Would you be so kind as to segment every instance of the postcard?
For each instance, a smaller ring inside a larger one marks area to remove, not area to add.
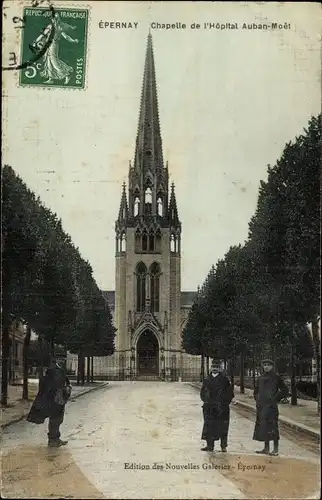
[[[321,9],[317,2],[195,2],[60,0],[5,0],[3,4],[2,94],[2,296],[1,399],[3,436],[1,493],[4,498],[209,499],[286,499],[319,498],[320,382],[320,259],[321,51]]]

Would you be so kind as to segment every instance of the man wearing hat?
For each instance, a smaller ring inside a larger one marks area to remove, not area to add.
[[[254,440],[264,442],[264,448],[256,453],[267,454],[274,456],[279,455],[279,437],[278,418],[279,414],[278,409],[278,404],[283,398],[288,397],[289,393],[288,389],[281,377],[276,374],[273,369],[274,362],[270,359],[265,359],[262,361],[263,373],[256,381],[254,391],[254,398],[256,401],[256,420],[253,438]],[[270,454],[269,441],[273,441],[273,449]]]
[[[48,417],[48,446],[53,447],[59,447],[68,443],[60,438],[60,426],[64,419],[65,406],[71,394],[71,385],[63,367],[64,358],[54,354],[51,358],[50,365],[41,384],[37,395],[26,420],[38,424],[43,423]]]
[[[234,391],[227,376],[222,369],[221,363],[213,360],[211,367],[211,372],[208,377],[204,380],[201,390],[200,395],[203,405],[204,424],[201,439],[206,440],[207,445],[200,450],[205,451],[214,451],[214,442],[220,439],[222,452],[227,452],[227,442],[229,425],[230,413],[229,405],[234,397]]]

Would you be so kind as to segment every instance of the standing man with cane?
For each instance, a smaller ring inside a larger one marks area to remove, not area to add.
[[[43,423],[48,417],[48,446],[53,447],[59,447],[69,442],[60,439],[60,426],[64,419],[65,406],[71,394],[71,385],[63,367],[63,360],[53,355],[51,359],[50,365],[43,380],[40,385],[40,388],[29,413],[27,421],[38,424]]]

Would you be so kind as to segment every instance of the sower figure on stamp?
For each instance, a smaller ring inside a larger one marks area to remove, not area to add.
[[[201,389],[200,396],[203,403],[203,408],[204,424],[201,438],[207,442],[207,446],[201,449],[204,451],[214,451],[214,441],[221,439],[221,450],[226,453],[228,444],[227,440],[228,436],[230,413],[229,405],[234,397],[234,392],[229,380],[225,373],[223,373],[220,362],[212,361],[211,369],[211,373],[204,381]]]
[[[26,420],[38,424],[43,423],[48,417],[48,446],[57,447],[67,444],[67,441],[60,440],[60,426],[64,419],[65,406],[71,394],[71,384],[62,367],[62,360],[54,355],[51,359],[51,363],[41,384],[37,395]]]
[[[279,414],[278,409],[278,404],[281,400],[289,395],[288,389],[281,377],[276,374],[273,370],[273,361],[269,359],[265,359],[262,363],[264,373],[257,379],[254,391],[254,397],[256,401],[256,407],[257,413],[253,439],[259,441],[264,442],[264,448],[256,453],[269,454],[275,456],[279,455],[279,435],[278,418]],[[273,451],[269,453],[269,442],[273,440],[274,446]]]

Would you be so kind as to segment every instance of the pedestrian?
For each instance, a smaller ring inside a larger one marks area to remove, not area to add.
[[[289,391],[281,377],[274,372],[273,368],[274,362],[270,359],[266,359],[262,361],[263,373],[256,381],[254,391],[254,397],[256,401],[256,422],[253,436],[253,440],[264,442],[264,448],[256,453],[265,454],[269,454],[273,456],[278,456],[279,452],[279,437],[278,416],[279,418],[278,404],[282,399],[288,397]],[[273,441],[273,449],[270,454],[270,441]]]
[[[60,440],[60,426],[64,419],[65,406],[71,394],[72,387],[63,367],[63,360],[57,356],[53,355],[48,369],[43,380],[41,380],[38,393],[27,417],[27,421],[38,424],[43,423],[48,417],[48,446],[53,447],[58,447],[64,445],[69,441]]]
[[[213,360],[211,366],[210,373],[203,383],[200,394],[201,399],[203,402],[203,412],[204,422],[201,439],[205,440],[207,444],[201,451],[214,451],[214,441],[221,439],[221,452],[227,452],[230,411],[229,405],[234,397],[234,391],[228,378],[222,368],[221,363]]]

